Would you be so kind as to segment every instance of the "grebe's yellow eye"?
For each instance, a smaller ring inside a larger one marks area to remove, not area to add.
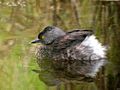
[[[41,39],[45,39],[45,36],[41,36]]]

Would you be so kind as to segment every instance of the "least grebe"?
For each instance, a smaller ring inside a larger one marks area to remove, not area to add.
[[[66,32],[59,28],[54,26],[48,26],[44,28],[44,30],[40,32],[36,40],[32,41],[32,43],[40,43],[43,45],[39,45],[36,52],[37,60],[41,70],[50,72],[54,73],[55,76],[56,74],[56,78],[64,78],[68,80],[81,80],[80,76],[81,77],[89,77],[94,78],[99,70],[106,62],[106,55],[105,51],[106,51],[105,47],[101,45],[101,44],[96,38],[92,30],[87,30],[77,29],[67,32]]]

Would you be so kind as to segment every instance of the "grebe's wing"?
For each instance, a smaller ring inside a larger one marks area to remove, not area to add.
[[[58,38],[54,41],[52,45],[53,45],[54,49],[60,50],[63,49],[67,48],[74,45],[79,44],[83,41],[84,41],[87,36],[91,36],[93,33],[93,31],[91,30],[72,30],[74,31],[67,32],[66,35],[63,36]]]

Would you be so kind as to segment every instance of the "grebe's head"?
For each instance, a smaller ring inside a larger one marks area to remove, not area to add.
[[[55,39],[66,34],[64,31],[57,27],[53,26],[49,26],[45,27],[43,31],[38,34],[38,38],[37,39],[32,41],[31,43],[41,43],[47,45],[51,44]]]

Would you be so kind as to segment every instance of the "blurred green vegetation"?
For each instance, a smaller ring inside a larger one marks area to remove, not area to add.
[[[44,83],[40,81],[37,74],[31,70],[37,68],[36,61],[35,63],[35,58],[32,57],[30,51],[30,45],[29,43],[31,40],[35,35],[36,32],[37,34],[37,29],[39,24],[35,24],[40,20],[34,20],[37,19],[36,12],[32,12],[36,10],[34,10],[33,4],[35,4],[35,0],[34,1],[34,2],[28,0],[28,2],[26,1],[19,0],[17,1],[25,2],[25,6],[24,7],[17,5],[19,6],[9,6],[8,4],[14,3],[15,4],[18,2],[14,0],[0,0],[0,90],[40,90],[46,90],[47,88]]]
[[[34,46],[31,46],[29,42],[33,39],[34,39],[38,32],[48,25],[55,25],[60,27],[66,30],[70,29],[79,28],[96,29],[96,35],[99,37],[100,41],[111,46],[111,48],[109,51],[109,57],[112,62],[116,64],[115,65],[110,65],[108,68],[107,72],[109,76],[109,78],[113,78],[107,81],[113,80],[115,84],[115,82],[116,78],[115,78],[119,69],[118,66],[120,62],[119,54],[120,50],[119,45],[120,45],[119,34],[120,30],[119,20],[120,18],[117,18],[119,13],[120,8],[117,7],[117,5],[120,6],[120,3],[116,4],[115,2],[100,3],[94,0],[0,0],[0,90],[47,90],[48,88],[41,80],[40,82],[38,75],[34,72],[31,70],[38,68],[35,58],[32,52],[33,52]],[[77,90],[94,90],[92,89],[97,90],[96,86],[94,84],[88,85],[84,88],[80,86],[83,86],[87,84],[81,84]],[[114,70],[111,68],[116,66],[117,63],[118,64],[116,68],[114,69],[116,70],[114,75],[113,76]],[[56,88],[52,87],[51,90],[55,89]],[[107,89],[108,90],[114,90],[112,89]],[[106,90],[106,89],[102,89],[102,90]],[[106,81],[106,76],[105,79]]]

